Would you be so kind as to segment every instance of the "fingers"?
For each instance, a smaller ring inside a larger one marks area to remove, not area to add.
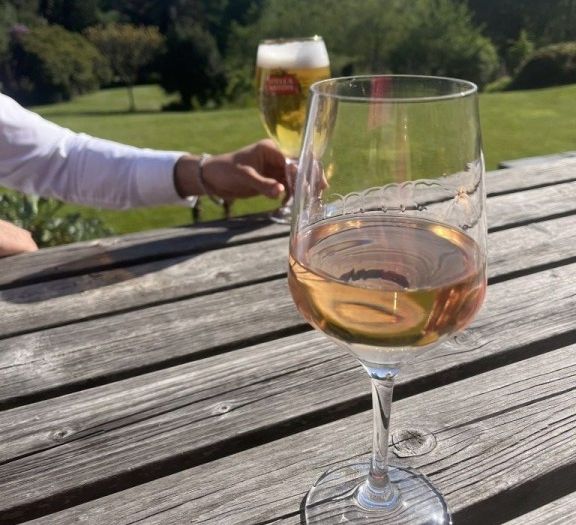
[[[20,228],[4,220],[0,220],[0,257],[26,252],[36,251],[38,248],[29,231]]]
[[[271,198],[276,198],[285,190],[284,185],[274,178],[264,176],[257,172],[252,166],[246,165],[237,165],[237,168],[241,171],[244,184],[251,189],[257,194],[261,194]]]
[[[280,196],[287,188],[286,161],[284,156],[271,140],[265,139],[235,152],[213,156],[204,163],[204,176],[205,182],[213,191],[217,195],[227,200],[232,200],[236,198],[251,197],[260,194],[274,199]]]
[[[235,159],[238,164],[251,166],[257,170],[263,176],[275,179],[285,185],[286,179],[286,175],[285,171],[286,161],[285,157],[271,139],[264,139],[236,153]]]

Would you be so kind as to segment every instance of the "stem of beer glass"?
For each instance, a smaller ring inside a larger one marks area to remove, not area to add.
[[[295,185],[295,181],[298,162],[298,158],[286,157],[285,175],[286,179],[286,193],[283,205],[291,205],[293,200]]]
[[[357,497],[358,502],[363,508],[371,509],[391,507],[395,505],[398,498],[398,494],[390,482],[388,474],[388,446],[390,422],[394,381],[398,371],[395,369],[366,367],[371,378],[373,406],[373,449],[368,477],[358,490]]]

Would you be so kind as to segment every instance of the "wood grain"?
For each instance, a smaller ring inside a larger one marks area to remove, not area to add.
[[[196,226],[152,230],[131,234],[75,243],[51,248],[46,248],[34,253],[14,256],[6,259],[0,259],[0,286],[6,287],[27,282],[45,281],[54,278],[60,278],[65,275],[76,275],[109,267],[121,267],[140,261],[155,260],[264,239],[288,235],[289,227],[273,223],[261,215],[256,215]]]
[[[367,379],[355,361],[317,333],[306,330],[292,304],[282,278],[287,228],[248,221],[232,230],[224,225],[150,232],[95,244],[73,245],[0,262],[6,263],[1,308],[12,316],[0,345],[0,403],[12,408],[0,412],[0,522],[10,524],[40,515],[39,523],[157,524],[208,523],[296,525],[301,497],[320,472],[334,460],[353,457],[369,449],[370,414],[363,412],[369,398]],[[574,412],[576,272],[574,240],[576,210],[575,160],[489,174],[491,284],[486,304],[473,327],[418,358],[400,377],[392,429],[424,427],[438,435],[438,446],[427,456],[398,460],[422,467],[447,495],[458,524],[479,525],[497,507],[500,521],[511,519],[576,489],[576,420]],[[5,285],[14,279],[42,284],[23,286]]]
[[[286,272],[288,247],[286,238],[279,238],[158,261],[23,286],[0,291],[0,308],[3,313],[0,319],[0,333],[3,338],[97,316],[112,315],[117,312],[208,293],[232,287],[244,286],[255,281],[282,277]],[[539,221],[507,233],[499,231],[490,236],[489,247],[490,257],[489,266],[492,277],[525,270],[529,267],[575,256],[576,215],[549,221],[542,220],[550,206],[550,200],[554,201],[554,211],[559,210],[558,193],[563,194],[569,208],[576,206],[571,192],[565,192],[564,185],[535,189],[528,202],[528,208],[535,210],[531,215]],[[502,226],[528,214],[518,193],[496,197],[491,200],[493,218],[488,222],[494,226]],[[576,195],[576,185],[572,189]]]
[[[205,456],[210,459],[226,453],[235,440],[248,446],[255,432],[270,440],[272,428],[293,426],[298,431],[298,418],[313,413],[316,419],[341,411],[343,405],[365,406],[369,392],[367,379],[354,359],[336,350],[331,342],[314,333],[307,333],[211,358],[0,413],[0,428],[4,428],[0,473],[0,519],[31,511],[18,508],[29,504],[36,512],[55,503],[48,498],[65,499],[89,497],[155,476]],[[576,305],[576,283],[573,278],[576,265],[543,272],[539,281],[528,276],[492,286],[489,300],[473,329],[424,354],[401,374],[399,386],[404,395],[509,362],[552,349],[545,338],[573,338],[573,312]],[[519,317],[516,290],[522,290],[523,315]],[[562,361],[562,377],[570,377],[570,370],[565,370]],[[27,489],[24,497],[21,490],[23,484]]]
[[[506,499],[500,502],[499,517],[504,518],[512,512],[518,514],[531,505],[522,488],[540,482],[548,497],[554,490],[554,482],[570,468],[576,468],[576,416],[573,410],[576,370],[576,347],[572,346],[526,360],[394,403],[393,428],[418,425],[434,432],[438,445],[428,454],[407,460],[395,458],[394,463],[408,464],[425,472],[445,495],[455,517],[455,524],[484,524],[491,499],[506,493]],[[323,471],[334,462],[364,456],[370,448],[370,414],[365,412],[276,441],[45,517],[33,523],[68,525],[73,523],[158,524],[168,525],[186,523],[250,524],[270,521],[297,511],[305,492]],[[576,483],[573,475],[569,483]]]
[[[569,182],[561,184],[528,190],[518,193],[514,193],[496,196],[487,200],[488,225],[490,229],[499,229],[508,228],[514,225],[524,224],[545,218],[560,216],[576,212],[576,201],[574,197],[576,190],[576,182]]]
[[[141,372],[231,347],[240,347],[255,341],[275,338],[276,333],[305,329],[305,323],[295,309],[283,279],[191,298],[83,322],[71,327],[63,326],[10,338],[0,341],[0,403],[12,402],[16,399],[74,385],[80,386],[110,376]],[[489,274],[493,278],[516,272],[528,272],[530,268],[565,261],[575,254],[576,216],[564,218],[489,235]],[[259,266],[251,275],[254,280],[261,269],[265,275],[277,274],[285,263],[285,248],[281,240],[271,240],[261,249],[268,257],[261,263],[256,263],[260,252],[231,248],[224,265],[221,260],[206,254],[210,263],[199,270],[201,276],[215,275],[211,283],[217,287],[218,281],[242,275],[247,263]],[[55,302],[44,306],[16,305],[14,310],[4,305],[3,310],[13,325],[38,322],[63,315]],[[165,283],[168,295],[179,291],[166,275],[162,279],[124,290],[116,300],[126,301],[148,292],[162,294],[160,284]],[[82,317],[90,309],[90,299],[79,302],[67,297],[67,315]],[[106,309],[109,296],[104,292],[98,296],[98,308]],[[192,276],[188,286],[200,289],[206,285],[203,276],[198,283]],[[112,296],[109,303],[117,304]]]

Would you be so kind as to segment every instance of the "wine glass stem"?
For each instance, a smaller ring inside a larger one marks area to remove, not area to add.
[[[362,507],[370,509],[390,507],[396,503],[398,495],[390,482],[388,475],[388,446],[390,422],[394,381],[398,371],[394,369],[375,369],[367,367],[372,383],[373,415],[373,448],[368,478],[361,486],[357,495],[358,502]]]

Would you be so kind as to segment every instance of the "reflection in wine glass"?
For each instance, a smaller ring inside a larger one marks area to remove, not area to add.
[[[330,73],[328,56],[323,39],[318,36],[306,38],[265,40],[259,44],[257,54],[256,81],[260,112],[265,128],[270,136],[277,144],[287,159],[286,182],[286,195],[281,207],[272,214],[271,218],[277,222],[290,223],[295,167],[300,149],[306,113],[309,87],[315,82],[329,77]]]
[[[475,86],[469,82],[447,78],[390,75],[332,79],[314,84],[298,171],[290,245],[289,284],[295,303],[304,318],[358,358],[372,380],[374,409],[373,452],[370,461],[341,464],[321,477],[310,491],[306,503],[306,523],[448,524],[452,522],[445,501],[425,476],[411,469],[389,466],[387,458],[392,392],[396,374],[427,349],[467,326],[481,307],[486,289],[486,231],[484,173]]]

